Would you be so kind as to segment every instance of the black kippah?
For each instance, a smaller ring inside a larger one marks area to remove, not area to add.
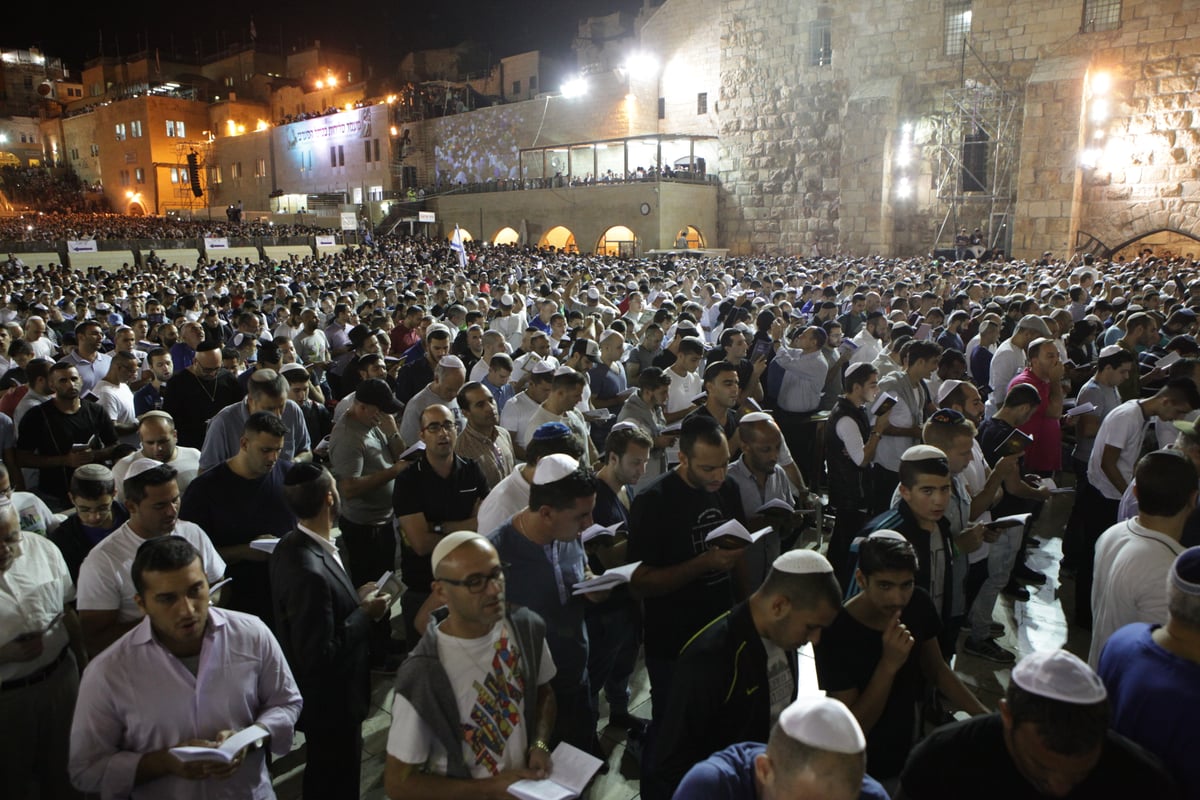
[[[209,340],[201,343],[196,347],[196,352],[206,352],[216,350],[220,350],[221,348],[220,344],[215,341]]]
[[[303,462],[294,465],[289,469],[284,478],[284,486],[294,486],[308,483],[317,479],[324,473],[324,469],[308,462]]]

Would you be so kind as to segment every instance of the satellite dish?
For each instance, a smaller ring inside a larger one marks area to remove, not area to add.
[[[42,97],[46,97],[50,96],[53,90],[52,84],[48,81],[44,81],[38,85],[37,90],[38,94]]]

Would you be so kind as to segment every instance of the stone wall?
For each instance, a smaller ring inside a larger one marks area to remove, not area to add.
[[[654,10],[642,26],[640,34],[641,49],[657,61],[657,78],[644,87],[640,84],[641,76],[631,76],[639,105],[638,113],[651,123],[650,130],[673,134],[717,135],[723,110],[719,101],[721,54],[720,17],[712,0],[672,0]],[[707,113],[697,114],[697,96],[700,92],[707,94]],[[658,98],[663,99],[664,119],[657,119]]]

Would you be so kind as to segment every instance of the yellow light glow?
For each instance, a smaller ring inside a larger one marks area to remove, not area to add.
[[[347,102],[344,106],[344,111],[348,111],[352,110],[353,106],[353,104],[349,102]]]
[[[1094,95],[1106,95],[1111,88],[1111,75],[1107,72],[1098,72],[1093,77],[1091,81],[1091,87]]]
[[[127,190],[125,194],[126,198],[132,199],[134,195],[133,191],[131,190]]]
[[[1098,123],[1104,122],[1108,118],[1109,112],[1109,108],[1108,101],[1103,98],[1097,98],[1093,100],[1091,108],[1091,118],[1093,122]]]
[[[336,77],[331,75],[327,79],[328,86],[335,87],[338,85],[338,81]]]
[[[324,88],[324,83],[322,80],[318,79],[315,83],[315,87],[316,89],[320,89]]]
[[[626,101],[631,103],[636,100],[636,95],[631,92],[626,94],[625,99]]]
[[[390,133],[393,137],[398,135],[398,130],[396,126],[391,126],[390,129]]]
[[[261,119],[257,120],[255,131],[262,131],[267,129],[271,126],[267,121]]]
[[[244,133],[246,129],[244,124],[239,124],[236,126],[236,130],[238,134],[242,134]]]
[[[386,101],[389,104],[394,104],[397,100],[397,96],[393,94],[387,96]]]
[[[912,192],[912,187],[907,177],[905,177],[900,179],[897,185],[896,194],[899,199],[906,199],[910,197]]]

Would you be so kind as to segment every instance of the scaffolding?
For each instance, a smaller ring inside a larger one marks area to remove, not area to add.
[[[1008,252],[1011,233],[1011,218],[1019,148],[1020,120],[1020,98],[1016,93],[1006,90],[965,38],[958,87],[945,90],[935,138],[936,201],[944,212],[935,240],[935,249],[953,249],[957,232],[963,228],[981,227],[984,238],[983,248]],[[966,77],[968,63],[980,67],[981,78]]]
[[[207,139],[195,140],[180,140],[175,143],[175,152],[174,163],[171,167],[178,170],[187,170],[188,180],[179,180],[173,184],[174,192],[168,207],[182,211],[187,211],[190,216],[194,216],[197,209],[202,210],[212,204],[210,193],[214,185],[210,169],[216,166],[212,158],[213,148],[211,137]],[[186,157],[193,152],[197,155],[197,172],[204,194],[199,198],[193,194],[191,182],[191,171]]]

